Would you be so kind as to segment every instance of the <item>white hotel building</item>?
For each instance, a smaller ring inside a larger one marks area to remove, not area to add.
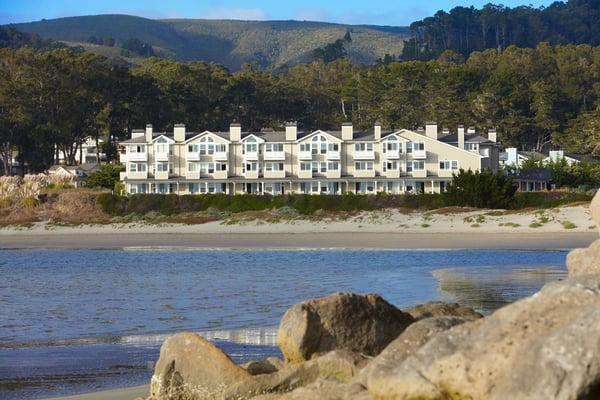
[[[339,131],[298,131],[296,124],[287,124],[284,131],[263,130],[259,132],[243,132],[240,124],[232,124],[228,132],[186,132],[185,125],[175,125],[174,132],[156,133],[150,124],[143,130],[133,130],[130,139],[120,143],[121,161],[127,168],[120,176],[127,193],[174,193],[179,194],[222,193],[284,194],[288,193],[325,194],[388,192],[393,194],[443,191],[455,172],[461,168],[467,170],[498,169],[498,148],[495,131],[490,131],[486,138],[460,126],[454,135],[445,130],[440,133],[436,124],[427,124],[424,130],[383,131],[378,123],[372,131],[354,131],[352,124],[344,123]]]

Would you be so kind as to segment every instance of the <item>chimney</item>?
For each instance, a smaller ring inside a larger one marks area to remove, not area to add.
[[[290,122],[285,124],[285,137],[286,141],[296,141],[297,139],[297,123],[295,122]]]
[[[375,122],[374,127],[374,140],[380,140],[381,138],[382,131],[382,127],[380,122]]]
[[[476,132],[476,131],[475,127],[470,127],[467,129],[467,133],[470,134],[475,134]]]
[[[488,140],[492,141],[493,142],[497,142],[497,133],[495,128],[492,128],[488,130]]]
[[[463,125],[459,125],[458,128],[457,134],[458,140],[458,146],[459,148],[464,150],[465,148],[464,144],[465,140],[465,129]]]
[[[342,124],[342,129],[341,133],[342,137],[342,140],[346,141],[350,141],[353,140],[353,125],[351,122],[347,122]]]
[[[506,148],[507,158],[506,164],[510,165],[519,166],[518,163],[518,153],[517,148],[512,147],[510,148]]]
[[[184,142],[185,140],[185,135],[186,133],[184,124],[175,124],[174,129],[174,138],[175,142]]]
[[[427,122],[425,128],[425,133],[427,137],[437,140],[438,138],[438,130],[437,123],[433,122]]]
[[[238,123],[234,123],[230,124],[230,141],[235,142],[239,142],[241,139],[241,125]]]
[[[145,135],[145,133],[143,129],[133,129],[131,133],[131,137],[132,139],[140,137],[144,137]]]
[[[153,138],[153,128],[151,124],[147,124],[145,130],[146,142],[151,142]]]

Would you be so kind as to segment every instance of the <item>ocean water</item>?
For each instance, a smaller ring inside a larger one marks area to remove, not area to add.
[[[296,302],[340,291],[375,292],[400,308],[432,300],[456,301],[485,313],[535,292],[547,282],[561,279],[567,274],[564,266],[566,251],[492,251],[474,250],[428,251],[341,250],[263,251],[188,250],[184,251],[94,251],[0,250],[0,399],[32,399],[147,383],[162,341],[172,333],[187,330],[196,331],[213,340],[238,362],[280,354],[275,345],[276,327],[284,311]]]

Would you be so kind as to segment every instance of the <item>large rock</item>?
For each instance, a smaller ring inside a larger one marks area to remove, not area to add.
[[[389,374],[391,370],[401,363],[401,362],[420,348],[432,338],[439,333],[466,322],[464,318],[443,316],[445,317],[430,317],[416,322],[411,325],[399,336],[392,342],[360,372],[359,379],[362,384],[367,385],[369,379],[376,381],[382,375]]]
[[[151,399],[162,400],[187,400],[192,399],[196,400],[213,399],[219,398],[224,389],[233,384],[249,378],[250,374],[238,366],[223,352],[219,348],[195,333],[183,332],[170,337],[162,345],[158,362],[151,380]]]
[[[232,385],[224,393],[222,398],[226,400],[240,400],[253,398],[260,395],[285,393],[312,383],[320,379],[327,379],[339,382],[349,382],[358,376],[359,371],[366,365],[368,359],[360,354],[342,350],[336,350],[306,362],[292,364],[288,364],[282,369],[274,373],[257,375]]]
[[[241,365],[239,366],[252,375],[269,374],[276,372],[283,368],[284,364],[282,360],[278,358],[274,357],[270,357],[260,360],[254,360]]]
[[[404,310],[404,312],[409,313],[416,320],[420,320],[425,318],[438,317],[444,317],[448,316],[455,317],[459,317],[469,321],[475,320],[483,317],[483,315],[477,312],[470,307],[462,306],[456,303],[447,303],[436,301],[421,304]]]
[[[356,383],[343,383],[335,380],[327,379],[319,379],[312,384],[298,388],[290,392],[283,394],[273,394],[257,396],[252,400],[373,400],[373,398],[363,385]]]
[[[506,306],[485,318],[457,326],[436,335],[420,349],[375,378],[368,380],[368,390],[377,399],[516,399],[544,400],[553,399],[600,399],[600,275],[587,276],[549,284],[535,295]]]
[[[600,239],[594,242],[587,248],[576,249],[570,252],[567,257],[567,266],[570,277],[600,273]],[[600,231],[600,191],[598,191],[590,204],[590,212],[594,221],[595,221],[599,231]]]
[[[291,307],[283,316],[278,331],[277,342],[287,362],[299,362],[307,360],[316,355],[337,349],[343,349],[361,353],[372,356],[376,355],[394,339],[409,325],[414,321],[413,317],[390,304],[379,296],[374,294],[360,295],[349,293],[337,293],[324,298],[301,302]]]

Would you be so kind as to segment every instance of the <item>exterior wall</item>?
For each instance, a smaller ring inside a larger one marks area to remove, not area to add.
[[[310,160],[300,160],[299,155],[300,143],[310,143],[314,134],[297,141],[268,142],[283,143],[284,160],[265,160],[265,143],[258,141],[259,148],[258,161],[260,170],[241,172],[245,157],[242,151],[244,140],[230,142],[222,137],[209,133],[201,134],[184,142],[171,143],[173,153],[169,157],[172,167],[171,173],[154,171],[156,143],[122,143],[127,146],[146,145],[146,157],[139,153],[127,153],[122,156],[122,161],[127,164],[127,169],[121,176],[129,194],[143,186],[146,193],[162,190],[181,194],[190,193],[189,183],[193,185],[195,191],[208,189],[208,184],[217,191],[221,191],[224,183],[226,193],[264,193],[266,189],[274,193],[300,192],[303,187],[310,193],[339,193],[346,192],[369,193],[383,192],[398,193],[422,191],[437,192],[451,180],[452,174],[460,168],[476,170],[486,167],[497,168],[498,157],[496,148],[495,156],[486,160],[476,152],[470,152],[415,132],[403,130],[394,134],[403,147],[401,153],[389,155],[382,152],[382,140],[372,140],[373,154],[369,157],[360,156],[355,149],[355,144],[368,142],[356,140],[343,141],[325,132],[315,133],[325,136],[328,142],[338,143],[340,151],[333,160],[329,154],[311,154]],[[221,160],[214,155],[193,155],[193,161],[203,163],[227,163],[226,171],[215,170],[212,174],[188,171],[188,145],[199,144],[202,138],[210,135],[215,144],[225,144],[227,152],[226,159]],[[324,163],[339,162],[339,169],[325,172],[302,171],[299,166],[302,161]],[[130,159],[147,160],[147,172],[129,172]],[[284,171],[266,171],[265,162],[284,163]],[[424,142],[424,152],[407,153],[407,146],[412,146],[413,142]],[[458,162],[456,170],[440,170],[440,163],[445,160]],[[372,170],[355,170],[356,161],[374,164]],[[423,170],[408,171],[414,161],[423,162]],[[398,168],[384,171],[384,165],[388,160],[397,164]]]

